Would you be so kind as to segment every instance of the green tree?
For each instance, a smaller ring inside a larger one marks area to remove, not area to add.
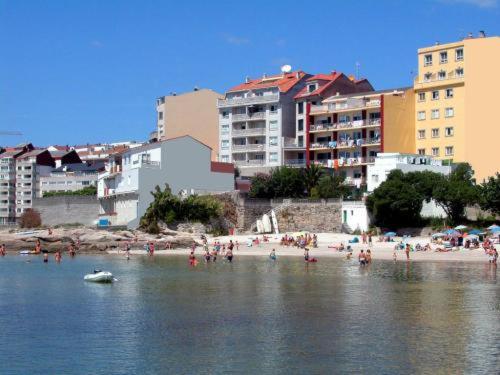
[[[443,208],[452,224],[457,224],[464,220],[465,213],[465,209],[468,205],[472,205],[478,203],[479,197],[479,192],[473,177],[473,171],[470,165],[466,163],[459,163],[449,176],[445,176],[433,189],[432,196],[436,203]]]
[[[271,180],[270,180],[272,195],[273,198],[300,198],[305,196],[305,185],[303,175],[300,169],[287,167],[285,166],[273,169],[271,173]]]
[[[305,188],[309,196],[311,196],[311,190],[316,187],[317,187],[320,180],[324,173],[322,166],[318,164],[312,164],[303,170],[304,182]]]
[[[253,198],[272,198],[274,193],[270,191],[271,186],[270,181],[271,181],[271,177],[269,174],[259,173],[251,178],[251,185],[249,193],[249,196]]]
[[[479,201],[481,208],[485,210],[490,211],[495,215],[500,215],[500,173],[497,172],[495,177],[489,177],[488,180],[479,185]]]
[[[407,182],[403,173],[399,170],[394,170],[388,176],[387,180],[382,183],[367,199],[366,204],[369,211],[373,216],[375,224],[382,227],[393,229],[408,226],[417,226],[420,222],[420,212],[422,208],[422,203],[424,198],[413,185]]]
[[[332,198],[340,198],[345,196],[349,194],[349,188],[343,184],[344,178],[340,176],[333,175],[323,175],[319,180],[315,188],[313,188],[317,190],[317,197],[325,199]]]

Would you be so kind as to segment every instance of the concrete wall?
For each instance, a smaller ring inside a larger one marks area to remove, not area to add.
[[[65,224],[78,223],[91,226],[97,220],[99,209],[99,204],[97,198],[94,196],[60,196],[56,197],[35,198],[33,202],[33,208],[40,213],[43,225],[47,225],[51,226]]]
[[[346,201],[342,203],[342,224],[346,224],[352,231],[360,230],[358,231],[367,231],[369,227],[370,221],[368,211],[364,202],[362,201]]]
[[[404,95],[396,95],[388,94],[382,95],[383,106],[382,147],[382,152],[390,152],[415,153],[415,103],[413,89],[404,90]]]

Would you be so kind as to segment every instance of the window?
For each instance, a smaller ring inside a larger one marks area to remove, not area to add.
[[[433,91],[432,94],[432,100],[438,100],[439,98],[439,91],[435,90],[437,91]]]
[[[228,149],[229,147],[229,140],[222,140],[221,143],[221,149]]]
[[[455,50],[455,57],[456,61],[463,61],[464,55],[464,53],[463,48],[460,48]]]
[[[269,155],[269,162],[277,162],[278,160],[278,153],[276,152],[270,152]]]
[[[426,54],[428,55],[424,55],[424,66],[431,66],[432,64],[432,54]]]
[[[445,130],[445,135],[446,137],[450,137],[454,135],[454,131],[453,127],[446,127]]]
[[[439,119],[440,116],[439,109],[435,109],[431,110],[431,119]]]
[[[445,108],[445,117],[450,118],[448,117],[453,117],[454,115],[454,108],[452,107],[447,107],[449,108]]]
[[[418,154],[421,155],[425,155],[425,148],[420,148],[422,149],[418,149]]]
[[[90,185],[90,181],[82,181],[82,185],[85,186],[89,186]]]
[[[448,100],[448,98],[453,98],[453,88],[448,88],[450,89],[446,89],[445,92],[445,96]]]
[[[298,114],[302,114],[304,110],[304,102],[300,102],[297,104],[297,108]]]
[[[418,99],[420,102],[425,101],[425,92],[420,93],[418,95]]]
[[[418,111],[417,114],[417,118],[419,121],[424,120],[426,119],[426,115],[425,111]]]
[[[303,131],[304,129],[304,121],[303,119],[299,119],[298,122],[298,131]]]
[[[310,93],[316,90],[316,84],[312,84],[308,85],[308,92]]]
[[[269,138],[269,145],[272,146],[277,146],[278,144],[278,137],[274,136],[270,137]]]
[[[433,128],[432,131],[432,138],[438,138],[439,136],[439,128]]]
[[[225,110],[227,111],[222,111],[221,115],[223,116],[221,117],[226,119],[229,118],[229,111]]]
[[[442,80],[446,79],[446,72],[444,71],[439,71],[438,74],[438,80]]]
[[[440,63],[443,64],[448,62],[448,53],[445,51],[441,52],[440,53]]]
[[[428,82],[430,81],[432,77],[432,73],[426,73],[424,76],[424,82]]]
[[[454,154],[454,150],[453,146],[446,146],[445,149],[445,155],[448,156],[452,156]]]
[[[270,121],[269,124],[269,130],[277,130],[278,128],[278,122],[274,120],[275,121]]]
[[[418,130],[418,138],[421,139],[425,139],[425,130]]]
[[[464,75],[464,69],[462,68],[457,68],[455,71],[456,76],[459,77],[463,77]]]
[[[229,124],[225,124],[221,126],[221,134],[228,134],[229,132]]]
[[[227,163],[229,162],[229,155],[222,155],[221,157],[221,161]]]
[[[439,156],[439,148],[437,147],[433,147],[432,150],[432,156]]]
[[[304,145],[304,136],[301,135],[300,137],[299,135],[297,141],[298,147],[303,147]]]
[[[163,118],[163,112],[161,111],[159,112],[158,113],[158,120],[162,120]]]

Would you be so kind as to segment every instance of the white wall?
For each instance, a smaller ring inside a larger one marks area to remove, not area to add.
[[[365,203],[361,201],[343,201],[342,204],[342,223],[347,225],[353,230],[367,231],[369,227],[369,218],[367,209]]]

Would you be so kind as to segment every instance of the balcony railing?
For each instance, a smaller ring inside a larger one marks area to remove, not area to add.
[[[249,159],[247,160],[233,160],[233,161],[236,166],[254,166],[263,165],[265,164],[265,160],[263,159]]]
[[[236,121],[243,121],[258,120],[265,119],[266,115],[266,111],[262,111],[260,112],[256,112],[248,114],[233,114],[232,117],[233,122]]]
[[[307,162],[303,159],[286,159],[284,163],[286,166],[295,167],[305,167],[306,163]]]
[[[344,158],[332,159],[316,160],[312,160],[311,163],[322,165],[329,168],[346,167],[357,166],[362,165],[371,164],[375,162],[375,157],[355,157],[351,158]]]
[[[312,132],[329,131],[333,131],[354,128],[361,128],[377,126],[381,125],[381,119],[373,119],[371,120],[360,120],[338,123],[318,123],[310,125],[310,131]]]
[[[373,99],[368,101],[363,101],[348,103],[331,103],[319,105],[315,105],[311,106],[310,114],[315,114],[329,112],[333,112],[369,108],[379,107],[382,102],[378,99]]]
[[[427,78],[425,77],[425,73],[422,80],[420,80],[418,76],[414,78],[414,82],[416,85],[420,85],[430,83],[441,82],[449,84],[451,80],[459,80],[464,78],[464,74],[459,74],[453,73],[447,74],[445,78],[440,78],[438,74],[437,73],[433,73]]]
[[[279,94],[271,94],[273,95],[252,96],[241,98],[222,99],[218,99],[218,106],[219,108],[235,106],[242,105],[256,104],[265,103],[270,103],[279,101]]]
[[[303,149],[305,148],[305,146],[304,142],[286,141],[284,143],[284,148],[288,148],[288,149],[292,148]]]
[[[265,150],[266,145],[264,144],[247,144],[241,145],[233,144],[232,148],[234,152],[235,151],[256,151]]]
[[[256,128],[238,129],[233,129],[232,134],[233,136],[238,135],[265,135],[266,133],[266,128],[264,127],[260,128]]]
[[[329,148],[333,149],[350,148],[360,147],[364,146],[380,144],[382,138],[378,137],[372,138],[350,139],[344,140],[325,142],[314,142],[310,144],[310,150],[317,149],[322,149]]]

